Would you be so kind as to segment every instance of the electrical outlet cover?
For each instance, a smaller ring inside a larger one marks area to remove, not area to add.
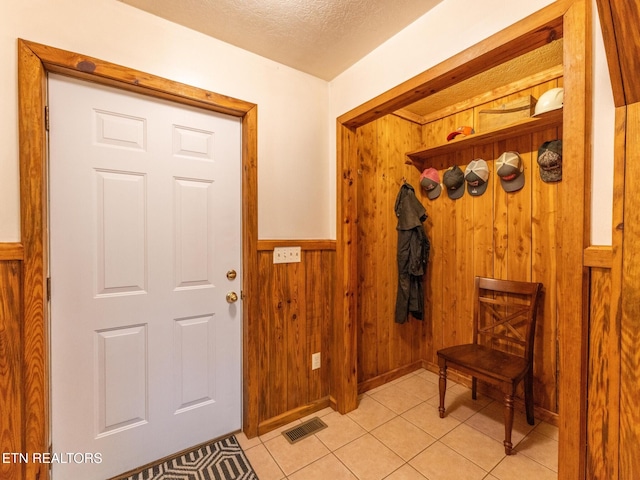
[[[321,356],[320,352],[318,352],[313,354],[312,355],[312,370],[319,369],[321,365]]]

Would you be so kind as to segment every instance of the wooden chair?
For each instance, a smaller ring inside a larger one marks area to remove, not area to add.
[[[513,422],[513,407],[516,388],[520,381],[524,381],[525,404],[527,420],[530,425],[534,425],[533,378],[533,352],[537,307],[542,287],[541,283],[521,282],[475,277],[473,324],[473,343],[453,346],[437,351],[439,366],[439,414],[442,419],[445,413],[444,402],[445,398],[447,371],[449,367],[472,377],[472,398],[476,400],[477,379],[499,387],[504,395],[505,413],[504,412],[505,430],[504,448],[507,455],[512,453],[511,433]]]

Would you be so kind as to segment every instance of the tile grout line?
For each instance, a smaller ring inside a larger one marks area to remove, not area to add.
[[[269,455],[284,477],[280,477],[286,479],[298,472],[331,455],[348,471],[357,478],[359,477],[336,455],[337,451],[361,439],[368,434],[383,445],[402,460],[402,464],[386,475],[384,479],[406,466],[418,471],[409,463],[426,450],[437,443],[466,459],[485,473],[484,479],[488,477],[509,457],[505,455],[488,471],[468,457],[442,441],[444,437],[463,424],[492,439],[497,440],[478,427],[467,422],[494,403],[500,403],[494,399],[463,420],[454,418],[460,423],[437,438],[430,433],[403,416],[412,409],[422,406],[429,408],[438,408],[428,402],[439,395],[435,394],[425,399],[401,387],[401,383],[414,377],[419,377],[428,384],[435,385],[431,380],[417,371],[387,384],[386,388],[362,393],[361,398],[367,397],[378,405],[391,412],[393,416],[369,429],[348,414],[344,414],[353,422],[365,432],[334,449],[321,440],[317,433],[313,434],[319,442],[329,452],[286,475],[277,460],[266,445],[266,443],[278,437],[277,435],[265,441],[259,437],[260,443],[253,446],[263,445]],[[399,418],[401,418],[436,440],[406,460],[373,433],[377,429]],[[396,388],[401,391],[411,393],[422,401],[400,413],[396,412],[374,397],[370,392],[377,393],[390,388]],[[545,422],[540,421],[530,429],[514,447],[520,445],[534,432],[548,440],[557,444],[557,440],[551,435],[542,433],[536,430]],[[523,452],[516,452],[536,464],[557,475],[557,471],[541,461],[531,457]],[[287,427],[294,426],[294,422],[290,423]],[[322,416],[331,415],[331,411]]]

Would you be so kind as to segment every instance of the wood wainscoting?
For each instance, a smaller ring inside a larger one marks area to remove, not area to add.
[[[330,399],[332,347],[335,263],[335,240],[259,240],[258,245],[258,277],[259,317],[256,324],[256,334],[258,338],[258,385],[259,407],[258,434],[263,434],[278,427],[335,403]],[[273,264],[273,248],[301,246],[301,261],[296,263]],[[321,368],[312,370],[312,354],[320,352]]]
[[[588,400],[588,429],[587,480],[604,479],[618,479],[619,441],[618,421],[619,411],[619,375],[620,361],[619,356],[620,330],[615,318],[611,317],[611,307],[612,279],[611,268],[593,267],[591,273],[589,344]]]
[[[23,344],[22,329],[22,270],[23,250],[22,245],[15,243],[0,243],[0,453],[20,454],[23,450],[24,391],[22,353]],[[15,461],[0,461],[0,477],[4,480],[18,480],[23,478],[23,464]]]
[[[637,258],[640,239],[640,101],[629,105],[616,107],[612,248],[595,247],[585,250],[585,265],[591,266],[591,278],[589,324],[589,347],[587,441],[587,480],[607,479],[616,480],[640,478],[640,458],[636,452],[640,441],[640,409],[636,406],[640,393],[640,283],[640,271]]]
[[[256,282],[259,286],[259,310],[254,333],[249,333],[258,343],[258,371],[254,376],[259,379],[258,391],[259,433],[263,434],[289,422],[336,403],[330,399],[330,375],[335,277],[335,240],[266,240],[258,242],[259,269]],[[25,451],[26,388],[23,380],[25,340],[23,336],[24,313],[22,303],[24,287],[23,276],[23,246],[15,243],[0,243],[0,406],[0,451],[18,454]],[[277,246],[300,246],[302,251],[301,263],[273,264],[273,249]],[[17,462],[0,462],[0,477],[4,480],[17,480],[25,478],[24,464]],[[317,352],[321,353],[321,368],[311,370],[311,354]]]

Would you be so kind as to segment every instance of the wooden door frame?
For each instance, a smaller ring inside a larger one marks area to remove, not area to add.
[[[640,239],[639,216],[640,199],[637,183],[640,161],[640,86],[637,81],[636,59],[640,49],[640,39],[631,25],[637,24],[640,14],[630,3],[611,0],[596,0],[601,24],[615,107],[614,192],[612,239],[611,296],[609,317],[616,327],[610,329],[607,350],[600,355],[609,377],[608,385],[602,387],[606,397],[598,408],[607,410],[608,417],[596,419],[594,429],[601,429],[601,437],[593,442],[590,461],[595,462],[598,469],[612,479],[637,478],[640,468],[636,447],[640,437],[640,417],[635,401],[640,383],[638,368],[640,358],[637,353],[638,335],[640,271],[637,266],[637,246]]]
[[[21,218],[21,231],[23,254],[23,335],[22,356],[23,392],[22,451],[27,453],[46,452],[50,446],[50,384],[48,310],[47,290],[49,229],[48,224],[47,163],[47,130],[45,110],[47,103],[47,74],[51,72],[241,118],[242,122],[242,214],[243,324],[243,428],[248,437],[257,435],[258,414],[257,367],[258,338],[248,333],[255,331],[257,315],[257,132],[257,105],[173,81],[87,56],[20,39],[18,43],[19,142]],[[24,465],[24,478],[47,479],[49,475],[47,465],[31,462]]]
[[[577,479],[585,477],[586,446],[586,411],[588,300],[588,271],[583,262],[583,251],[589,246],[590,218],[590,197],[589,193],[591,162],[591,117],[592,71],[591,2],[587,0],[559,0],[528,17],[337,118],[337,254],[335,321],[334,329],[333,400],[341,414],[357,408],[357,355],[358,241],[357,176],[358,164],[356,138],[358,128],[449,86],[543,45],[556,38],[563,37],[564,86],[563,147],[563,186],[560,198],[560,223],[564,228],[559,234],[558,278],[559,396],[559,479]]]

